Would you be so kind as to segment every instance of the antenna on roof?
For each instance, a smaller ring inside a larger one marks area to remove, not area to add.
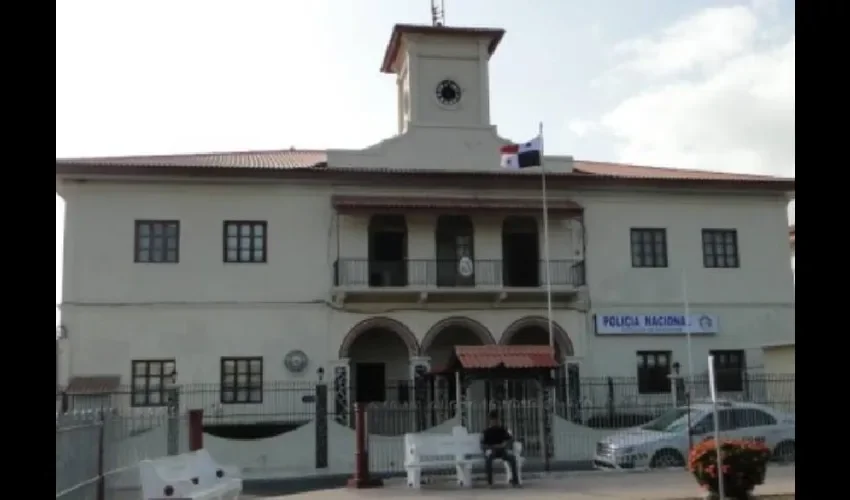
[[[431,0],[431,4],[432,26],[439,27],[445,25],[445,5],[444,0]]]

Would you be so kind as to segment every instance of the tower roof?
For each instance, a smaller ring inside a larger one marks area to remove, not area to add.
[[[435,35],[449,37],[484,38],[489,39],[488,50],[489,54],[493,54],[505,33],[505,29],[488,28],[450,27],[423,25],[395,24],[390,39],[387,45],[381,67],[381,71],[385,73],[395,73],[394,65],[401,47],[403,35]]]

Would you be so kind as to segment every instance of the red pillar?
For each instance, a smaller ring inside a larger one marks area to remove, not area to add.
[[[366,430],[366,414],[364,406],[360,403],[355,403],[355,469],[353,477],[348,480],[348,487],[362,489],[379,487],[383,486],[382,480],[378,478],[371,478],[369,470],[369,465]]]
[[[203,448],[203,409],[193,409],[188,411],[189,427],[189,451],[196,451]]]

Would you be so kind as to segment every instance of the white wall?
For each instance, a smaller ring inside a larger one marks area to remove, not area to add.
[[[509,325],[522,316],[546,314],[539,309],[467,310],[460,309],[449,312],[409,311],[387,312],[401,304],[389,304],[371,314],[336,311],[325,305],[212,306],[196,307],[70,307],[63,317],[68,324],[72,354],[69,361],[73,374],[121,374],[123,384],[129,384],[131,359],[175,357],[181,383],[216,383],[220,378],[219,358],[223,356],[264,356],[264,376],[266,381],[291,380],[315,380],[316,369],[321,366],[327,370],[331,361],[336,360],[344,337],[360,321],[378,314],[400,321],[413,332],[420,342],[431,327],[447,316],[466,316],[483,324],[498,341]],[[556,311],[555,320],[569,333],[577,354],[584,354],[584,314],[576,311]],[[312,361],[301,375],[290,374],[283,365],[283,357],[292,349],[302,349]],[[382,353],[399,354],[397,346],[372,346],[374,359],[388,359]],[[387,377],[406,378],[406,371],[396,365]]]
[[[618,193],[581,193],[576,196],[586,208],[585,219],[587,227],[586,271],[592,314],[653,314],[684,313],[683,290],[683,271],[691,314],[717,315],[720,326],[717,335],[692,335],[692,353],[695,373],[706,371],[708,351],[714,349],[746,349],[748,367],[762,367],[761,350],[748,348],[778,339],[793,338],[795,317],[793,278],[788,265],[786,200],[779,197],[655,193],[651,192]],[[685,335],[597,335],[591,328],[588,333],[588,351],[600,354],[587,359],[588,371],[596,374],[636,376],[636,350],[671,350],[684,371],[688,369],[687,343]],[[666,228],[669,268],[632,268],[629,230],[634,227]],[[703,228],[737,229],[740,267],[727,269],[704,268],[701,235]]]
[[[793,279],[788,264],[791,255],[787,243],[787,219],[785,198],[713,194],[682,194],[655,192],[576,193],[576,199],[586,207],[585,218],[587,229],[587,277],[592,301],[596,307],[638,304],[655,305],[682,303],[682,271],[686,270],[689,301],[696,304],[788,305],[794,302]],[[667,232],[669,268],[632,268],[629,230],[634,227],[665,228]],[[703,267],[701,231],[705,228],[737,229],[740,267],[732,269],[713,269]]]
[[[426,304],[369,304],[347,311],[329,303],[335,257],[365,258],[367,217],[343,216],[337,221],[330,205],[330,186],[265,184],[110,184],[93,182],[64,186],[62,195],[67,201],[63,322],[69,333],[72,352],[68,361],[70,374],[119,374],[129,378],[130,359],[176,356],[181,381],[217,382],[220,356],[266,356],[266,380],[297,378],[284,370],[282,360],[289,349],[304,349],[313,364],[301,377],[313,378],[316,368],[335,359],[344,336],[359,320],[385,314],[406,324],[420,340],[442,317],[464,315],[483,323],[497,340],[510,323],[526,315],[545,315],[545,304],[529,304],[518,309],[486,303],[434,306]],[[681,269],[686,267],[691,310],[720,316],[721,332],[716,337],[694,340],[695,356],[703,358],[709,348],[742,348],[794,337],[793,282],[789,267],[784,202],[775,198],[643,192],[553,192],[551,196],[574,199],[585,206],[587,279],[592,313],[675,312],[682,306]],[[557,309],[555,319],[569,333],[577,356],[584,359],[583,375],[635,375],[634,350],[671,345],[677,359],[683,359],[683,338],[661,337],[605,338],[594,335],[589,314]],[[181,220],[179,264],[138,264],[133,262],[133,228],[135,219],[177,219]],[[222,221],[228,219],[268,220],[268,264],[222,264]],[[634,226],[667,227],[669,269],[632,269],[628,230]],[[738,229],[741,267],[737,269],[703,269],[700,230],[705,227]],[[475,215],[475,249],[477,258],[501,258],[500,218]],[[435,216],[416,216],[409,219],[410,258],[434,258]],[[573,258],[582,252],[582,232],[556,217],[551,222],[553,259]],[[348,187],[344,193],[419,193],[414,187],[389,190]],[[480,190],[477,195],[531,197],[536,193]],[[454,188],[432,192],[436,195],[470,195]]]
[[[63,298],[65,303],[121,303],[218,302],[232,304],[252,302],[276,302],[299,303],[320,300],[326,296],[331,279],[335,248],[332,244],[333,223],[328,188],[304,186],[292,187],[271,184],[233,185],[102,184],[90,183],[67,186],[64,191],[66,202],[66,227]],[[134,222],[138,219],[180,219],[180,262],[176,264],[143,264],[133,262]],[[268,264],[224,264],[222,256],[223,220],[268,220]]]
[[[795,315],[793,307],[779,307],[773,306],[751,307],[742,304],[738,306],[702,305],[691,308],[691,314],[701,314],[718,315],[719,332],[715,334],[695,334],[691,336],[691,356],[694,362],[693,373],[704,374],[708,369],[707,358],[710,350],[745,350],[747,368],[764,368],[761,349],[752,347],[764,343],[764,339],[775,339],[789,331],[793,337]],[[680,363],[683,374],[689,372],[689,364],[687,339],[685,335],[598,335],[591,331],[587,336],[589,352],[601,353],[597,356],[590,356],[587,363],[590,372],[601,376],[637,376],[636,351],[672,351],[672,361]],[[682,313],[681,303],[673,306],[594,307],[593,314],[621,314],[625,312],[642,313]]]

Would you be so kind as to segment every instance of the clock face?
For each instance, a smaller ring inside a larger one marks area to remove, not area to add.
[[[461,98],[461,88],[456,82],[447,79],[440,82],[436,88],[436,95],[437,99],[440,104],[449,106],[457,104]]]

